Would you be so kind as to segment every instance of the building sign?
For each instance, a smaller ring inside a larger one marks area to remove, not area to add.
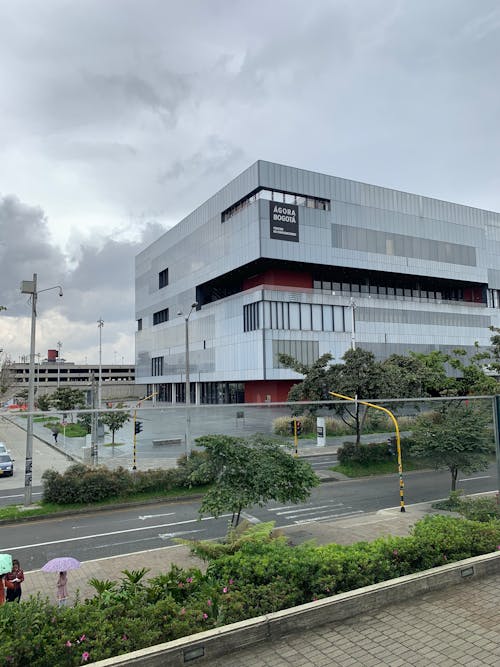
[[[270,201],[270,238],[275,239],[298,242],[299,240],[299,229],[298,206],[290,204],[286,204],[274,201]]]

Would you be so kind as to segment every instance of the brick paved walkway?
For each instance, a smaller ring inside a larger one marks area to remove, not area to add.
[[[328,624],[308,632],[303,632],[280,641],[261,644],[214,661],[213,667],[399,667],[406,665],[416,667],[454,667],[462,665],[468,667],[496,666],[500,664],[500,574],[488,578],[470,581],[457,586],[423,596],[374,613],[355,617],[337,624]]]

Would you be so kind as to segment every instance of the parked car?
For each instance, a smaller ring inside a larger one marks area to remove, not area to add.
[[[0,476],[12,476],[14,471],[14,462],[9,453],[0,453]]]

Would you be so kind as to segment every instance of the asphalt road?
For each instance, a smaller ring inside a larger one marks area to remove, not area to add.
[[[48,519],[5,526],[2,530],[2,550],[19,558],[26,569],[36,569],[49,559],[61,555],[71,555],[82,561],[152,549],[171,545],[176,537],[209,539],[225,536],[229,516],[225,515],[217,520],[211,517],[198,518],[199,501],[184,501]],[[313,491],[309,502],[296,505],[272,503],[265,507],[253,507],[243,515],[252,522],[275,521],[277,527],[301,524],[312,521],[331,521],[399,505],[399,483],[398,474],[366,479],[323,483]],[[449,493],[450,474],[424,471],[405,474],[405,503],[411,512],[411,504],[447,497]],[[497,489],[496,468],[493,464],[488,471],[465,477],[458,484],[468,493],[491,492]]]

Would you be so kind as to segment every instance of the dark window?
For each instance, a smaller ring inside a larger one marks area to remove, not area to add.
[[[141,318],[137,320],[137,329],[138,331],[142,331],[142,318]]]
[[[165,269],[159,272],[158,277],[159,275],[159,289],[163,288],[168,285],[168,268]]]
[[[166,308],[153,314],[153,325],[156,325],[165,322],[169,320],[169,310],[170,309]]]
[[[306,206],[310,208],[327,211],[330,211],[330,200],[276,190],[267,190],[263,188],[259,188],[251,193],[222,212],[221,217],[222,222],[226,221],[254,202],[258,199],[266,199],[283,203],[294,203],[299,206]]]
[[[158,376],[163,375],[163,357],[156,357],[151,359],[151,375],[154,376]]]

